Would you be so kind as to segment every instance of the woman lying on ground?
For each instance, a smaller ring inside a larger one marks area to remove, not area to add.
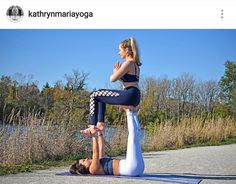
[[[97,130],[97,136],[92,136],[93,148],[93,154],[92,159],[82,159],[74,163],[70,168],[70,172],[73,174],[81,174],[104,175],[118,175],[135,176],[139,176],[143,174],[144,168],[144,163],[142,155],[141,146],[139,140],[139,135],[138,135],[140,128],[139,122],[137,117],[137,113],[128,109],[124,109],[126,112],[128,127],[128,137],[126,157],[125,159],[114,159],[105,156],[105,149],[103,135],[101,130]]]

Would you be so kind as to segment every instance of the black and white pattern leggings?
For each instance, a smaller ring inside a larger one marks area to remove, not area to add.
[[[134,87],[129,87],[122,90],[121,90],[100,89],[91,93],[90,98],[90,124],[92,125],[96,125],[98,121],[99,122],[104,122],[104,118],[106,106],[106,104],[119,105],[123,105],[136,106],[139,104],[140,100],[140,91],[138,88]]]

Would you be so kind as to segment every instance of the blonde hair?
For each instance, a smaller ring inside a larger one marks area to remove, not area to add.
[[[126,49],[127,47],[128,51],[127,54],[129,54],[133,58],[135,63],[139,66],[143,65],[142,64],[139,59],[139,53],[137,44],[134,38],[130,37],[129,39],[123,40],[120,44],[121,48]]]

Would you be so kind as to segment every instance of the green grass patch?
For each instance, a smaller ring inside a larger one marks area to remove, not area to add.
[[[37,162],[30,164],[15,165],[14,167],[2,167],[0,164],[0,175],[11,174],[13,174],[25,172],[31,172],[35,170],[39,170],[48,169],[53,167],[57,167],[68,166],[74,161],[79,159],[82,158],[81,155],[68,155],[70,156],[66,156],[63,158],[59,158],[52,160],[48,160]]]
[[[220,141],[212,141],[204,142],[200,142],[190,145],[184,145],[183,148],[197,147],[204,146],[218,146],[222,145],[235,144],[236,142],[236,137],[231,137],[224,140]]]

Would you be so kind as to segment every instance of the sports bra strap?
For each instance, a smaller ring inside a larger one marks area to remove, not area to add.
[[[135,75],[137,75],[136,63],[134,62],[135,71]]]
[[[138,65],[134,62],[135,71],[135,75],[139,78],[139,75],[137,71],[137,67]]]

